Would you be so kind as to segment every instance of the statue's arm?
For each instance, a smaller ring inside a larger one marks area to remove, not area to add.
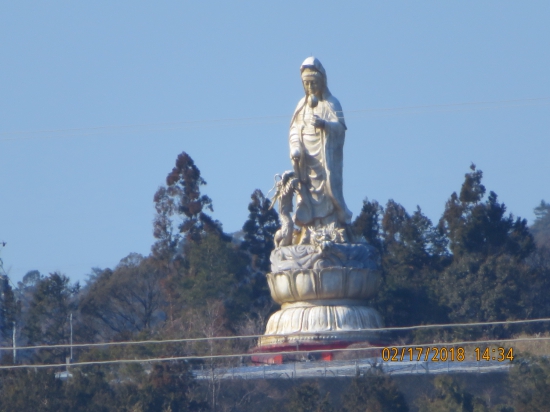
[[[330,131],[330,135],[335,134],[339,136],[341,135],[344,136],[346,128],[338,119],[334,119],[336,120],[325,120],[325,123],[324,128],[326,131]]]
[[[332,140],[341,140],[340,144],[343,144],[343,140],[345,136],[346,127],[341,107],[338,101],[333,97],[332,100],[327,102],[327,109],[325,112],[325,123],[324,127],[327,137]]]
[[[335,131],[342,132],[348,129],[346,125],[342,108],[338,100],[334,96],[330,96],[327,100],[327,109],[328,115],[326,116],[331,128],[334,128]]]

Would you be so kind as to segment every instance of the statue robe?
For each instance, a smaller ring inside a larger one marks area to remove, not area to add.
[[[307,226],[315,224],[315,219],[325,224],[336,222],[341,226],[348,225],[351,221],[352,214],[346,206],[343,195],[343,149],[346,127],[341,106],[338,100],[325,88],[323,97],[313,109],[306,104],[306,96],[300,100],[292,118],[289,140],[291,152],[297,148],[301,154],[299,162],[298,171],[302,185],[307,190],[303,190],[296,209],[295,222],[300,226]],[[313,115],[317,115],[326,122],[324,128],[315,128],[310,125],[310,120]]]

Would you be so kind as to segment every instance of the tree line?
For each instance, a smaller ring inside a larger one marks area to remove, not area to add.
[[[17,346],[69,344],[71,337],[75,343],[261,334],[267,317],[275,310],[264,275],[270,270],[269,256],[274,246],[273,237],[279,226],[277,211],[260,190],[253,191],[248,208],[249,215],[240,232],[232,234],[225,233],[221,222],[212,218],[213,202],[203,191],[206,182],[191,157],[185,151],[177,157],[175,165],[153,197],[156,212],[153,224],[155,241],[148,256],[132,253],[113,268],[94,268],[85,284],[73,283],[62,273],[43,274],[36,270],[27,273],[18,285],[12,285],[7,274],[0,274],[0,344],[10,347],[15,323]],[[550,204],[543,201],[535,210],[536,221],[529,227],[525,219],[511,215],[493,191],[487,192],[482,182],[483,173],[472,164],[460,189],[449,197],[440,220],[434,223],[418,208],[411,213],[392,199],[384,205],[365,198],[361,211],[352,224],[357,238],[368,242],[378,249],[383,264],[380,291],[370,304],[379,310],[387,326],[402,326],[439,323],[480,322],[550,317]],[[122,396],[129,405],[156,405],[156,400],[120,395],[123,386],[111,382],[132,382],[136,391],[162,383],[173,389],[181,384],[190,390],[195,384],[188,372],[189,367],[213,367],[213,361],[155,366],[144,373],[143,367],[112,366],[77,372],[69,385],[90,386],[89,378],[104,383],[105,397]],[[73,354],[78,360],[195,355],[222,353],[244,353],[256,344],[255,340],[175,344],[76,349]],[[395,337],[409,343],[440,339],[506,338],[519,333],[545,333],[548,328],[540,324],[406,333]],[[19,351],[15,363],[64,363],[71,353],[65,348]],[[204,398],[187,397],[169,410],[200,410],[211,406],[221,392],[213,381]],[[51,379],[53,373],[5,372],[0,381],[1,388],[28,387],[24,379]],[[3,351],[2,364],[14,363],[11,353]],[[65,390],[58,381],[52,379],[51,384]]]

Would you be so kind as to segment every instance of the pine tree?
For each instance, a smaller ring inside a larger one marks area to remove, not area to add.
[[[355,235],[359,238],[363,238],[367,243],[375,247],[380,252],[382,252],[381,227],[380,220],[383,213],[383,209],[377,201],[370,201],[365,197],[361,211],[352,224]]]
[[[526,220],[506,214],[506,206],[498,201],[497,195],[492,191],[484,202],[485,188],[481,182],[483,174],[472,164],[471,172],[466,174],[459,197],[454,192],[446,205],[445,211],[439,223],[439,229],[448,237],[450,249],[453,255],[451,264],[443,272],[435,284],[441,305],[448,307],[451,320],[456,322],[501,320],[523,318],[526,314],[526,306],[530,304],[525,299],[529,286],[527,282],[529,269],[525,260],[535,249],[533,239],[528,229]],[[494,328],[491,333],[501,336],[505,332],[500,328]],[[476,334],[481,334],[482,330],[478,329]]]
[[[61,379],[56,379],[53,371],[41,369],[34,370],[30,369],[3,371],[0,376],[2,384],[2,396],[0,396],[0,410],[5,411],[19,411],[50,412],[69,411],[65,407],[63,385]]]
[[[0,273],[0,342],[10,340],[12,328],[18,312],[18,308],[13,290],[10,285],[9,279],[7,275]]]
[[[419,208],[411,215],[399,204],[391,199],[383,210],[381,222],[381,232],[382,266],[384,278],[379,292],[375,298],[375,303],[384,315],[386,322],[391,325],[414,325],[424,323],[440,323],[446,321],[446,311],[439,307],[432,285],[437,277],[437,273],[446,265],[449,258],[446,247],[446,240],[438,228],[434,227],[429,219],[423,214]]]
[[[270,262],[269,258],[271,253],[274,248],[274,236],[280,225],[278,220],[278,216],[269,199],[265,198],[261,190],[257,189],[251,194],[251,201],[248,206],[249,216],[243,227],[244,239],[241,245],[241,249],[248,252],[251,256],[251,263],[253,271],[259,271],[263,274],[267,273],[270,269]]]
[[[540,247],[544,247],[550,249],[550,203],[547,203],[542,199],[540,205],[535,208],[534,211],[536,218],[534,224],[530,228],[537,243]]]
[[[69,278],[58,273],[53,273],[38,282],[27,312],[24,317],[25,324],[23,328],[23,334],[27,337],[29,344],[47,344],[51,345],[69,343],[69,314],[77,310],[75,297],[79,290],[79,283],[71,285]],[[54,350],[39,351],[39,357],[49,361],[65,361],[66,349]]]
[[[486,202],[482,202],[486,189],[481,183],[483,173],[472,164],[471,168],[472,172],[465,175],[465,179],[459,198],[454,192],[446,205],[445,211],[439,223],[440,228],[445,232],[450,241],[450,249],[455,257],[474,254],[482,259],[487,257],[505,253],[515,256],[519,260],[526,258],[534,249],[533,239],[528,230],[526,220],[519,218],[514,219],[514,215],[505,216],[506,206],[498,202],[497,195],[491,191]]]
[[[193,389],[197,386],[186,365],[182,362],[176,363],[165,363],[153,365],[151,372],[147,378],[144,385],[140,389],[138,395],[139,400],[132,410],[140,410],[145,412],[168,411],[202,411],[206,409],[206,404],[193,398]]]
[[[118,398],[115,390],[109,383],[109,379],[99,367],[88,367],[83,370],[79,368],[70,369],[72,377],[65,382],[64,387],[64,398],[65,410],[73,412],[107,412],[125,410],[125,405],[121,405]],[[118,383],[114,386],[119,386],[123,383]]]
[[[11,335],[12,327],[18,313],[18,305],[17,305],[14,292],[10,284],[10,280],[6,272],[4,271],[2,259],[0,257],[0,344],[7,341]],[[0,243],[0,247],[4,247],[6,242]]]
[[[523,300],[525,303],[525,316],[528,318],[546,318],[550,316],[550,299],[548,299],[548,292],[550,289],[550,247],[540,246],[526,261],[529,269],[525,281],[527,287]],[[549,330],[548,326],[544,324],[533,324],[526,330],[535,333]]]
[[[270,271],[270,255],[274,248],[274,235],[280,226],[277,213],[270,202],[258,188],[251,194],[251,201],[248,206],[249,216],[243,226],[243,240],[240,245],[240,249],[249,261],[246,278],[242,280],[250,291],[250,305],[247,311],[250,322],[248,326],[261,321],[265,313],[271,307],[272,302],[266,278],[266,274]]]

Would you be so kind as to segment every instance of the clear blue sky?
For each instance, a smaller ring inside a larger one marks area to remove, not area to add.
[[[314,54],[326,67],[331,92],[342,102],[348,126],[345,150],[344,191],[349,208],[357,215],[365,196],[383,203],[392,198],[412,212],[418,204],[433,221],[437,221],[451,192],[458,190],[472,161],[485,173],[484,182],[514,214],[533,220],[533,208],[543,199],[550,200],[550,1],[493,1],[359,1],[347,2],[309,1],[246,2],[22,1],[0,3],[0,239],[7,242],[0,255],[14,282],[34,268],[46,274],[58,270],[74,280],[83,280],[93,267],[112,267],[130,252],[148,254],[152,243],[153,195],[183,150],[194,158],[208,184],[203,191],[213,199],[216,216],[228,232],[239,230],[246,218],[250,193],[255,189],[270,190],[274,174],[289,169],[287,136],[291,113],[303,93],[298,69],[305,57]]]

